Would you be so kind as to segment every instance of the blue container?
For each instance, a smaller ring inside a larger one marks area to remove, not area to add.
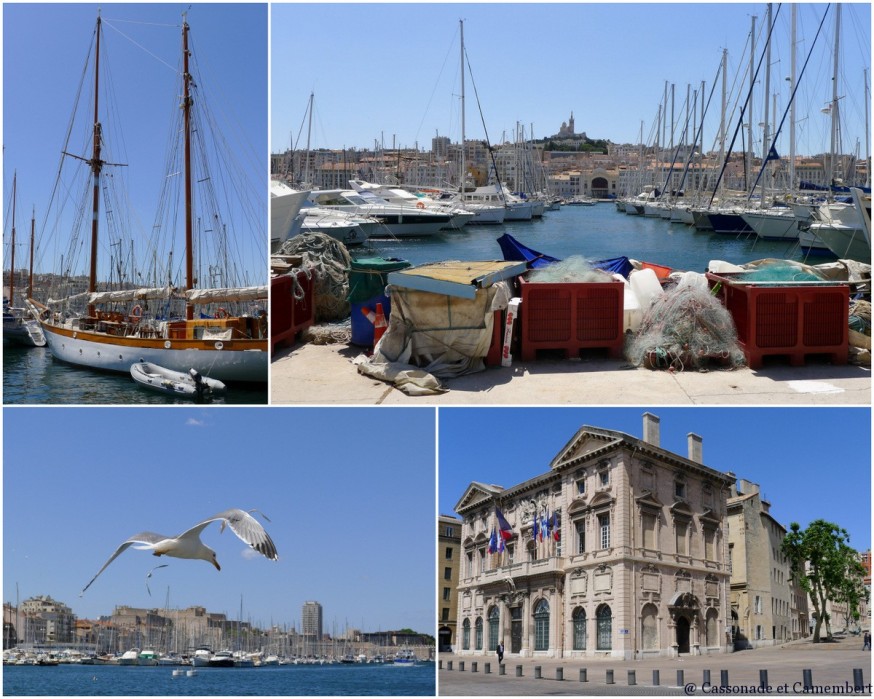
[[[369,347],[374,344],[374,324],[361,312],[364,307],[375,313],[377,303],[381,303],[387,323],[390,316],[390,300],[384,293],[388,273],[411,267],[408,261],[396,258],[363,258],[352,261],[349,271],[350,290],[349,297],[351,309],[351,344]]]
[[[362,309],[366,308],[375,313],[377,303],[382,303],[383,311],[387,323],[390,316],[390,299],[384,295],[379,295],[372,298],[367,301],[358,303],[351,302],[351,343],[355,345],[369,347],[373,346],[374,342],[374,324],[363,314]]]

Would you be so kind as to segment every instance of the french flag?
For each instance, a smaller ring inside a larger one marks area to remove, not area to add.
[[[503,515],[500,509],[496,507],[495,510],[499,531],[503,541],[507,541],[512,538],[513,535],[511,527]]]

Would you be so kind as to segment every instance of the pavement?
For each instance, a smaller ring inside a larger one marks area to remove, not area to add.
[[[584,354],[582,359],[542,358],[528,362],[514,360],[512,367],[491,366],[482,372],[444,381],[448,391],[439,395],[411,397],[387,384],[358,373],[352,360],[364,351],[349,344],[299,344],[276,350],[271,366],[271,403],[275,405],[393,405],[397,406],[490,405],[743,405],[747,406],[796,405],[871,405],[871,367],[833,365],[817,357],[808,357],[804,366],[792,367],[784,357],[768,357],[763,368],[752,370],[745,367],[731,370],[717,366],[706,372],[693,371],[673,372],[632,367],[623,360],[609,359],[598,353]]]
[[[836,643],[816,644],[804,641],[734,653],[627,661],[607,659],[504,658],[505,674],[500,676],[497,658],[494,653],[484,656],[462,656],[440,653],[438,657],[438,696],[491,696],[604,695],[639,696],[723,694],[871,694],[871,652],[861,650],[862,639],[856,635]],[[856,691],[854,670],[862,670],[862,692]],[[761,688],[761,670],[767,670],[767,685]],[[810,689],[805,690],[805,669],[810,672]],[[659,684],[654,684],[653,670],[658,670]],[[607,684],[608,671],[612,671],[613,683]],[[562,669],[563,679],[557,680],[557,668]],[[586,681],[581,681],[581,669],[585,669]],[[522,677],[517,677],[517,667],[522,667]],[[534,677],[539,665],[541,678]],[[486,663],[490,664],[490,672],[486,675]],[[704,681],[709,671],[709,685]],[[477,663],[477,671],[473,672],[473,663]]]

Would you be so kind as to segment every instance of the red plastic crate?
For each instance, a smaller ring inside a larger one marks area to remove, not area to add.
[[[745,282],[730,274],[706,274],[711,287],[721,284],[718,295],[734,320],[739,341],[751,369],[760,368],[766,355],[787,355],[792,366],[802,366],[808,354],[828,355],[834,364],[846,364],[848,356],[849,285],[838,282],[807,282],[783,283]]]
[[[294,297],[296,286],[292,275],[280,275],[271,279],[270,307],[270,323],[271,343],[273,350],[284,344],[293,343],[298,333],[312,325],[314,321],[315,302],[313,288],[314,278],[303,270],[297,270],[296,275],[297,281],[304,293],[302,300]]]
[[[522,302],[520,312],[521,334],[521,355],[524,362],[535,358],[537,350],[563,350],[570,355],[577,355],[581,349],[600,348],[608,349],[613,357],[622,357],[624,342],[624,284],[619,281],[599,283],[532,283],[520,278],[520,283]]]

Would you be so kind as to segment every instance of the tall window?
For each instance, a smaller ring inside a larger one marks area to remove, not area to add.
[[[549,647],[549,605],[547,601],[542,599],[537,604],[534,611],[535,629],[535,651],[546,651]]]
[[[466,555],[467,563],[467,577],[473,577],[475,573],[474,574],[473,561],[473,551],[468,551]]]
[[[577,546],[576,550],[577,554],[585,553],[585,520],[580,520],[575,522],[575,526],[577,542]]]
[[[451,588],[447,587],[443,587],[443,600],[449,600],[451,595]]]
[[[606,549],[610,548],[610,514],[600,514],[598,518],[600,537],[600,549]]]
[[[642,512],[641,516],[642,538],[643,548],[653,550],[657,549],[656,542],[656,518],[655,514],[647,512]]]
[[[684,521],[675,521],[676,539],[676,550],[677,554],[688,555],[687,533],[688,527],[688,523]]]
[[[451,547],[446,547],[445,550],[445,559],[447,560],[451,560],[453,556],[453,548]]]
[[[716,531],[708,528],[704,530],[705,544],[705,559],[711,561],[716,560],[715,545]]]
[[[583,608],[579,607],[574,610],[572,617],[573,633],[573,650],[586,650],[586,614]]]
[[[514,562],[515,552],[515,544],[506,544],[506,549],[508,558],[508,562],[511,566]]]
[[[603,604],[596,610],[597,638],[597,650],[612,650],[612,616],[610,606]]]
[[[499,611],[497,606],[493,606],[488,613],[488,650],[493,651],[497,649],[499,634]]]
[[[477,617],[475,624],[475,650],[482,650],[483,646],[483,621],[482,617]]]
[[[462,650],[470,650],[470,620],[466,618],[463,622],[463,627]]]

